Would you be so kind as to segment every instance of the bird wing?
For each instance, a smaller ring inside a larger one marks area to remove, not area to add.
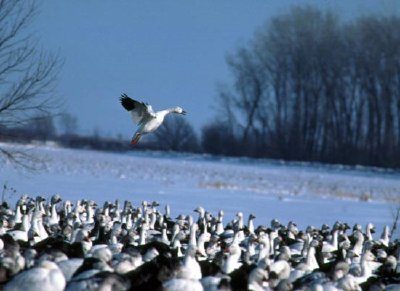
[[[147,103],[145,105],[147,108],[147,112],[151,115],[155,117],[155,113],[151,105]]]
[[[145,120],[149,118],[154,118],[156,117],[151,105],[140,102],[133,99],[129,97],[125,94],[122,94],[120,98],[121,103],[122,105],[127,111],[131,113],[133,121],[138,124],[140,124]]]

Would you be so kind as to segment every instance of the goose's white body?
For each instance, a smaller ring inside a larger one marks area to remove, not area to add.
[[[59,268],[62,272],[67,282],[68,281],[72,278],[72,277],[75,271],[82,265],[83,261],[83,259],[81,258],[72,258],[70,259],[61,261],[57,263],[57,264]]]
[[[13,290],[17,291],[22,290],[54,291],[60,290],[64,290],[66,285],[66,281],[64,276],[62,272],[55,263],[48,261],[42,261],[39,266],[30,269],[15,276],[4,288],[4,290]]]
[[[229,246],[228,250],[228,254],[224,263],[222,267],[222,271],[226,274],[230,274],[232,272],[236,269],[240,268],[242,264],[240,261],[241,254],[242,252],[240,247],[236,240]]]
[[[203,291],[204,289],[202,285],[199,280],[188,279],[182,278],[173,278],[169,280],[168,280],[163,283],[163,290],[168,291],[188,291],[186,290],[195,291]]]
[[[202,277],[201,269],[199,264],[196,259],[195,256],[197,250],[196,246],[189,245],[187,250],[186,251],[185,257],[183,261],[183,265],[181,267],[179,271],[179,277],[181,278],[193,280],[200,280]]]

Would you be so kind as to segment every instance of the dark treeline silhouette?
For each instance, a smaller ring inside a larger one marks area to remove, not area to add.
[[[57,127],[54,121],[55,120],[54,116],[48,115],[38,116],[32,119],[30,125],[23,125],[12,127],[5,127],[0,126],[0,142],[28,143],[44,143],[48,142],[55,143],[62,147],[114,151],[125,151],[130,149],[129,144],[126,140],[102,137],[98,135],[80,135],[76,133],[77,127],[77,118],[70,114],[62,114],[59,121],[60,123],[61,131],[57,133]]]
[[[333,12],[323,12],[311,7],[296,7],[286,14],[277,16],[266,26],[258,31],[251,43],[239,49],[227,59],[234,81],[233,87],[220,88],[220,111],[215,121],[204,127],[202,134],[202,146],[207,151],[218,154],[243,155],[274,158],[350,164],[362,164],[389,167],[400,167],[400,18],[396,16],[368,16],[344,23]]]
[[[200,151],[199,145],[198,138],[193,128],[187,120],[181,116],[177,116],[167,115],[165,120],[161,127],[150,136],[149,141],[147,145],[155,149],[162,150],[183,151],[190,152],[196,152]]]
[[[96,129],[92,135],[83,135],[77,134],[78,128],[78,119],[73,115],[68,113],[64,113],[56,117],[49,115],[38,116],[32,119],[30,124],[11,127],[0,126],[0,142],[28,143],[44,143],[48,142],[55,143],[62,147],[111,151],[125,151],[132,150],[128,137],[124,139],[120,136],[116,138],[102,136]],[[186,119],[179,117],[169,116],[157,131],[145,137],[134,149],[141,149],[171,151],[200,152],[200,148],[198,138],[193,128]]]

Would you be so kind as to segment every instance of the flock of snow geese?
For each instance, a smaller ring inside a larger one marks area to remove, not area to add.
[[[38,290],[42,291],[73,290],[384,290],[400,290],[400,241],[390,237],[389,228],[385,227],[381,236],[374,234],[374,226],[370,224],[363,226],[357,224],[351,227],[345,223],[337,222],[333,226],[324,225],[320,228],[310,226],[300,231],[294,222],[283,225],[275,219],[266,225],[256,226],[254,216],[250,214],[247,219],[240,211],[230,222],[225,218],[222,210],[214,214],[198,206],[191,214],[172,217],[168,204],[161,211],[158,202],[143,202],[136,206],[126,200],[123,205],[118,202],[105,202],[101,208],[93,200],[62,201],[58,194],[47,200],[40,196],[33,198],[24,195],[17,201],[15,209],[3,203],[0,208],[0,290]]]

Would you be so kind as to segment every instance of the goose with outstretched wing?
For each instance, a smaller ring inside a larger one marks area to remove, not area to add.
[[[121,103],[124,108],[129,112],[130,112],[134,123],[138,125],[139,127],[135,133],[131,141],[131,145],[136,145],[139,141],[142,135],[155,131],[163,122],[166,115],[170,113],[175,113],[185,115],[187,112],[180,107],[175,107],[155,112],[151,105],[138,101],[131,98],[125,94],[122,94],[120,98]]]

